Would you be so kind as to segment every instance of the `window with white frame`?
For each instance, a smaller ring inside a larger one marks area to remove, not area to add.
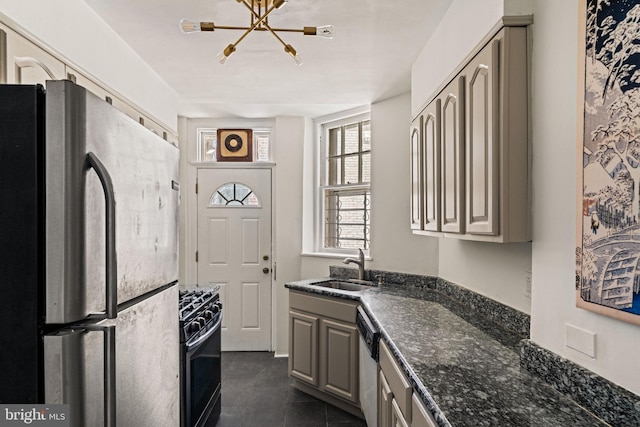
[[[198,148],[197,158],[199,162],[216,162],[217,136],[217,128],[197,128]],[[253,129],[253,161],[258,162],[267,162],[271,161],[271,129]]]
[[[346,119],[322,124],[321,129],[320,183],[319,194],[322,222],[320,226],[322,237],[319,250],[326,252],[352,252],[359,247],[367,252],[370,248],[370,236],[371,228],[370,211],[371,199],[370,182],[371,160],[371,130],[370,117],[368,113]]]

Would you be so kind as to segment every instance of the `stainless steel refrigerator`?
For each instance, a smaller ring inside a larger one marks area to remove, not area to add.
[[[178,247],[178,149],[81,87],[69,81],[49,81],[46,86],[0,85],[0,278],[0,403],[39,404],[67,403],[72,426],[179,426]]]

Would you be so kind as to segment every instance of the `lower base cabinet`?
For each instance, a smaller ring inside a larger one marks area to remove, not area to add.
[[[378,378],[378,411],[379,427],[437,427],[435,420],[417,395],[413,393],[413,389],[393,357],[391,351],[385,343],[380,341],[380,368]]]
[[[355,325],[358,302],[290,290],[289,328],[289,375],[295,380],[294,385],[306,392],[317,391],[316,396],[351,412],[359,413],[359,346],[358,331]]]

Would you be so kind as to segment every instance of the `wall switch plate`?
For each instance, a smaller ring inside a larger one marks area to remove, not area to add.
[[[595,351],[596,335],[595,333],[567,323],[565,325],[565,342],[566,346],[595,359]]]

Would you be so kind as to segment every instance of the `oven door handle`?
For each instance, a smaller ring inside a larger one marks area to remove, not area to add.
[[[191,343],[186,346],[187,352],[190,352],[195,350],[207,339],[220,328],[222,319],[222,314],[220,314],[219,318],[213,326],[202,336],[192,343]]]

